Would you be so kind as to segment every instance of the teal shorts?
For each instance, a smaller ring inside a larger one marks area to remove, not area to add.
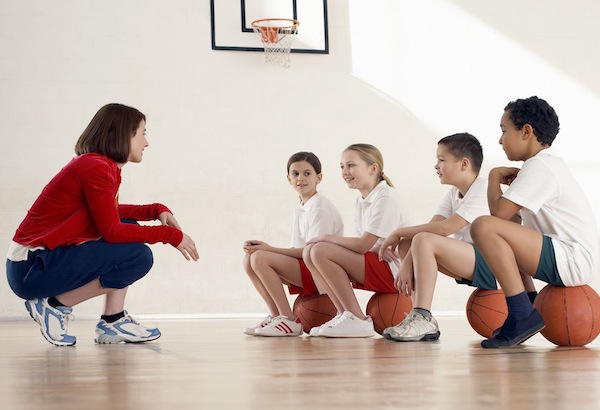
[[[555,257],[554,249],[551,238],[547,236],[543,236],[543,245],[537,270],[534,278],[538,279],[555,286],[564,286],[564,285],[558,273]],[[497,289],[496,279],[488,265],[474,244],[473,246],[475,253],[475,265],[474,276],[472,281],[465,279],[456,279],[457,283],[484,289]]]
[[[497,289],[497,284],[496,279],[488,265],[481,254],[473,243],[473,248],[475,252],[475,263],[474,276],[472,281],[463,278],[455,280],[459,284],[463,284],[474,287],[485,289]]]
[[[558,286],[565,286],[561,279],[557,268],[554,249],[551,238],[547,236],[543,236],[543,245],[538,268],[534,277],[551,285]]]

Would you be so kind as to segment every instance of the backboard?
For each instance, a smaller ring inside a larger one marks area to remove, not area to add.
[[[270,18],[285,18],[298,20],[300,24],[298,32],[295,36],[291,53],[310,53],[329,54],[327,11],[327,0],[211,0],[211,14],[212,50],[264,51],[259,38],[255,34],[252,27],[252,22],[259,19]]]

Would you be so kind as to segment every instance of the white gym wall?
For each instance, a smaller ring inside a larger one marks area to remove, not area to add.
[[[149,145],[142,163],[124,166],[120,201],[133,203],[162,202],[170,208],[200,249],[200,261],[188,263],[171,245],[152,245],[156,262],[148,276],[131,287],[126,308],[133,314],[178,316],[247,315],[266,311],[241,267],[243,240],[257,238],[282,247],[289,244],[292,213],[298,199],[285,178],[285,165],[290,154],[304,149],[317,153],[323,164],[324,180],[319,188],[342,210],[347,234],[353,233],[353,202],[358,192],[349,190],[339,176],[340,151],[353,142],[369,142],[383,151],[386,172],[408,200],[416,223],[428,220],[448,187],[440,186],[434,169],[436,141],[448,134],[467,130],[477,136],[484,146],[484,171],[506,162],[499,144],[499,119],[507,101],[536,94],[555,106],[562,125],[555,148],[567,158],[598,215],[594,225],[599,227],[600,194],[596,180],[600,170],[595,120],[600,110],[600,28],[600,4],[592,0],[551,0],[487,2],[476,0],[349,0],[328,0],[329,54],[293,54],[289,70],[265,65],[261,53],[211,50],[210,0],[132,1],[65,0],[60,2],[3,0],[0,4],[0,250],[6,249],[25,213],[48,180],[74,156],[73,145],[98,108],[112,101],[134,106],[146,114]],[[462,312],[470,290],[441,277],[432,309],[441,313]],[[2,278],[0,282],[0,319],[26,318],[24,306]],[[102,303],[100,298],[83,304],[74,311],[79,316],[99,315]],[[361,292],[362,303],[370,293]],[[598,278],[592,285],[600,291]]]

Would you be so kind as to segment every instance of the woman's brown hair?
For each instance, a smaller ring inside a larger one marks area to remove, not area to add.
[[[120,104],[112,103],[106,105],[99,109],[79,138],[75,147],[75,151],[77,155],[88,153],[97,153],[105,156],[113,160],[118,163],[126,163],[129,156],[131,138],[135,135],[141,121],[146,119],[145,115],[136,109]]]

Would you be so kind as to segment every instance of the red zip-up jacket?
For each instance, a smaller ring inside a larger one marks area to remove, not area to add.
[[[178,229],[167,226],[144,226],[133,224],[121,223],[121,218],[128,218],[140,221],[156,220],[162,212],[171,212],[166,206],[156,203],[148,205],[119,205],[117,197],[121,179],[121,171],[116,162],[102,155],[92,153],[78,156],[73,159],[48,183],[32,206],[17,230],[13,241],[22,245],[35,247],[42,246],[51,249],[61,246],[76,245],[102,237],[106,242],[113,243],[134,242],[153,243],[162,242],[176,246],[180,244],[184,234]]]

